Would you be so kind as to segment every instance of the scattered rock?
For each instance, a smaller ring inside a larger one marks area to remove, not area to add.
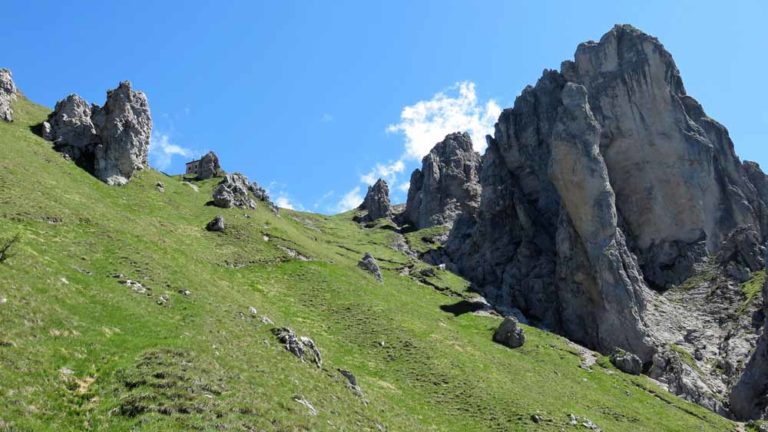
[[[422,159],[422,168],[414,171],[411,176],[405,212],[403,218],[417,228],[421,229],[437,225],[452,225],[461,213],[475,214],[480,204],[480,190],[479,173],[481,162],[481,156],[474,151],[470,136],[466,133],[455,132],[448,135],[431,149],[430,153]]]
[[[639,357],[631,353],[621,350],[616,350],[610,357],[611,363],[623,372],[634,375],[640,375],[642,372],[642,362]]]
[[[278,248],[285,252],[289,257],[293,259],[297,259],[301,261],[310,261],[310,259],[306,256],[295,250],[278,244]]]
[[[304,336],[298,337],[290,328],[273,328],[272,332],[280,342],[284,344],[286,349],[300,359],[302,362],[307,361],[313,363],[318,367],[322,367],[322,358],[318,348],[312,339]]]
[[[158,181],[156,184],[156,188],[158,192],[164,192],[165,190],[164,184],[162,182]]]
[[[305,406],[309,411],[310,415],[315,416],[317,416],[318,412],[316,408],[307,400],[300,396],[294,396],[293,400]]]
[[[120,284],[127,286],[132,289],[135,293],[142,294],[148,294],[150,289],[148,287],[144,287],[140,282],[128,279],[124,279],[119,281]],[[115,275],[115,277],[124,277],[121,273],[120,275]]]
[[[260,320],[263,323],[261,324],[270,325],[274,325],[274,322],[267,316],[262,316]]]
[[[180,289],[179,288],[178,293],[186,297],[188,297],[191,295],[191,291],[190,291],[186,289]]]
[[[347,370],[341,369],[337,369],[340,374],[347,380],[347,386],[356,396],[361,397],[365,397],[361,388],[358,384],[357,380],[353,373]]]
[[[207,223],[206,228],[207,231],[216,232],[220,232],[224,231],[225,228],[224,219],[222,216],[217,215],[214,219]]]
[[[248,310],[250,315],[254,317],[258,315],[258,311],[255,307],[251,306],[249,306]]]
[[[142,92],[132,91],[130,82],[124,81],[115,89],[107,92],[107,100],[103,107],[90,105],[78,96],[73,94],[58,102],[54,110],[43,125],[43,137],[54,142],[55,149],[65,154],[79,165],[109,185],[122,185],[128,182],[135,172],[144,168],[147,164],[148,149],[152,127],[152,121],[146,96]]]
[[[387,182],[382,179],[378,179],[375,184],[369,187],[363,202],[359,207],[360,210],[366,210],[367,214],[363,220],[366,221],[374,221],[378,219],[390,217],[392,213],[389,196],[389,188]]]
[[[216,187],[213,191],[213,202],[217,207],[226,208],[236,207],[246,209],[256,209],[256,204],[249,193],[249,183],[247,177],[238,173],[227,174]]]
[[[364,256],[358,263],[358,267],[369,272],[373,274],[380,283],[384,280],[377,262],[371,254],[366,252]]]
[[[156,303],[161,306],[164,306],[168,304],[170,300],[169,296],[166,294],[162,294],[164,295],[160,295],[157,300]]]
[[[8,299],[5,297],[0,297],[0,305],[2,305],[8,303]]]
[[[8,122],[13,121],[13,117],[11,103],[17,98],[17,90],[13,81],[11,71],[4,68],[0,68],[0,120]]]
[[[532,414],[530,417],[531,421],[534,423],[541,423],[542,419],[543,420],[541,416],[537,414]]]
[[[525,337],[523,329],[519,327],[516,319],[509,317],[505,317],[504,319],[493,335],[493,341],[511,348],[517,348],[523,345],[525,341]]]

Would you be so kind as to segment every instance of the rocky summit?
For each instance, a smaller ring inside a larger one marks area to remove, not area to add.
[[[78,95],[73,94],[58,102],[54,110],[42,124],[42,133],[44,138],[54,143],[54,147],[108,185],[123,185],[129,181],[135,172],[146,167],[152,125],[152,121],[146,96],[142,92],[132,90],[130,82],[124,81],[115,89],[107,92],[107,99],[104,106],[90,105]]]
[[[16,98],[17,91],[13,81],[11,71],[4,68],[0,68],[0,120],[8,122],[12,121],[13,119],[11,104]]]
[[[460,214],[473,215],[477,210],[480,200],[480,187],[478,175],[481,163],[481,156],[474,151],[470,136],[466,133],[453,133],[446,136],[444,140],[436,144],[423,159],[421,169],[417,169],[411,174],[406,206],[403,216],[406,222],[419,229],[440,225],[451,225]]]

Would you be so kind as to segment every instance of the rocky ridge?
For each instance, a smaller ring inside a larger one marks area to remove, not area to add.
[[[124,185],[138,171],[146,168],[152,125],[152,121],[147,99],[143,92],[132,90],[131,85],[128,81],[122,81],[116,89],[107,92],[107,100],[103,107],[89,104],[78,95],[72,94],[57,103],[54,110],[42,125],[43,138],[53,142],[54,148],[109,185]]]
[[[480,206],[460,214],[448,238],[444,258],[453,269],[470,279],[497,308],[520,308],[532,322],[607,354],[619,349],[637,357],[649,372],[676,393],[725,415],[733,414],[723,401],[742,370],[737,363],[722,370],[702,364],[731,365],[734,356],[747,356],[763,319],[741,320],[733,315],[753,312],[754,305],[743,311],[739,284],[764,267],[763,255],[766,230],[766,177],[754,163],[740,163],[726,129],[706,115],[701,105],[687,94],[672,57],[658,40],[628,25],[618,25],[597,41],[580,44],[572,61],[563,62],[560,71],[546,70],[535,86],[525,88],[512,107],[502,112],[480,167]],[[723,276],[698,288],[724,301],[719,312],[704,304],[696,312],[677,300],[692,300],[695,290],[682,294],[676,288],[704,269]],[[409,193],[409,202],[417,203],[418,188]],[[698,348],[700,360],[686,362]],[[706,324],[720,322],[714,329]]]

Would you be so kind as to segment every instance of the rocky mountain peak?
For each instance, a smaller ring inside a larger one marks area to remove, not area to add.
[[[0,120],[8,122],[12,121],[13,119],[11,104],[16,98],[17,90],[12,77],[10,69],[0,68]]]
[[[368,211],[365,220],[372,221],[384,217],[390,217],[392,214],[392,210],[389,195],[389,187],[386,181],[382,179],[378,179],[373,185],[369,187],[363,202],[360,206],[359,209]]]
[[[448,135],[431,150],[422,160],[422,168],[416,170],[412,173],[404,217],[407,222],[420,229],[442,224],[451,225],[461,213],[473,213],[479,204],[480,188],[478,175],[481,158],[479,154],[473,150],[473,144],[468,133],[456,132]]]
[[[42,126],[43,137],[53,142],[55,148],[103,181],[111,185],[121,185],[126,183],[136,171],[144,168],[147,164],[148,151],[152,126],[152,121],[147,99],[143,92],[132,90],[130,82],[122,81],[116,89],[107,91],[107,99],[103,107],[89,104],[77,95],[73,94],[58,102],[54,110]]]
[[[732,378],[725,377],[719,384],[682,366],[676,354],[664,348],[694,334],[706,335],[696,341],[701,346],[738,346],[751,340],[750,331],[711,332],[706,327],[707,319],[691,320],[680,319],[692,308],[658,300],[662,293],[689,279],[698,269],[713,265],[722,278],[717,293],[724,298],[741,295],[738,283],[763,265],[761,248],[766,239],[766,177],[755,164],[740,163],[726,129],[706,115],[700,104],[687,95],[672,56],[657,39],[627,25],[618,25],[596,42],[583,43],[577,48],[574,60],[563,62],[561,71],[546,70],[535,86],[525,88],[512,107],[502,112],[483,160],[479,177],[482,190],[478,210],[464,213],[453,227],[445,249],[452,266],[475,283],[487,298],[500,308],[519,308],[533,321],[607,354],[617,348],[636,354],[645,364],[653,360],[657,377],[675,384],[669,388],[715,411],[727,411],[719,401]],[[731,362],[730,347],[713,354]],[[702,304],[702,318],[711,312]]]

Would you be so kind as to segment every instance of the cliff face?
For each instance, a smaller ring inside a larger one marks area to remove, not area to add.
[[[469,278],[499,308],[518,308],[534,322],[606,353],[618,348],[636,353],[647,365],[669,343],[697,325],[668,318],[684,310],[659,306],[659,292],[684,282],[725,247],[738,252],[721,261],[723,272],[728,265],[745,280],[763,265],[762,257],[754,258],[766,234],[766,178],[757,165],[740,163],[726,129],[708,116],[694,99],[687,95],[672,57],[657,40],[628,25],[615,27],[598,41],[579,45],[574,60],[562,63],[561,71],[546,71],[534,87],[525,88],[512,107],[501,114],[483,160],[480,178],[482,193],[478,211],[462,213],[446,244],[446,255],[456,270]],[[713,397],[697,395],[691,398],[717,411],[723,410]],[[723,286],[738,290],[730,281]]]
[[[14,83],[10,70],[4,68],[0,68],[0,120],[8,122],[13,121],[13,115],[11,107],[11,103],[16,99],[17,90]]]

